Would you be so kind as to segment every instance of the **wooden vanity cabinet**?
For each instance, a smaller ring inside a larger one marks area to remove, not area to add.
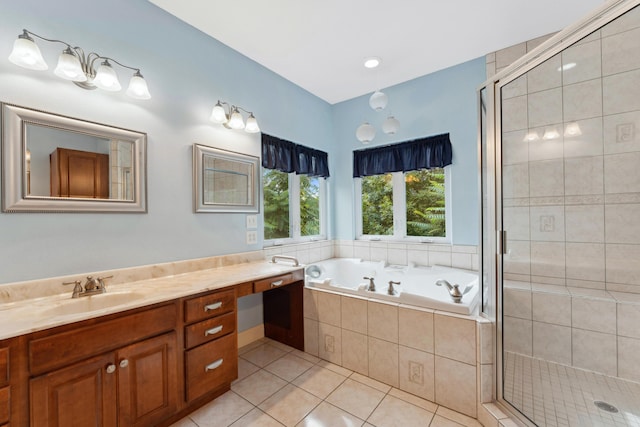
[[[185,387],[187,402],[192,402],[206,395],[218,395],[228,390],[232,381],[237,378],[238,361],[236,324],[237,320],[236,303],[236,289],[229,289],[189,299],[184,302],[185,325],[184,330],[185,346]]]
[[[171,304],[42,337],[30,341],[29,350],[30,367],[32,374],[30,382],[30,409],[31,425],[35,427],[98,426],[153,426],[172,415],[178,410],[178,365],[176,359],[176,337],[175,328],[177,317],[176,304]],[[53,356],[53,360],[45,360]]]
[[[0,426],[4,425],[9,422],[10,418],[11,405],[10,398],[10,390],[11,390],[9,382],[10,375],[9,374],[9,347],[0,347]]]

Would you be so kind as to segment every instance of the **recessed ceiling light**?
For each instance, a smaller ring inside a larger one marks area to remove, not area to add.
[[[375,68],[379,66],[381,62],[381,59],[377,57],[367,57],[364,62],[364,66],[367,68]]]

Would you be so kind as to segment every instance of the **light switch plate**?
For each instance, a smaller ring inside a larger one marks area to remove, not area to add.
[[[246,243],[249,245],[253,244],[257,244],[257,231],[247,231],[246,236]]]
[[[257,215],[247,215],[246,218],[246,225],[247,229],[256,229],[257,227]]]

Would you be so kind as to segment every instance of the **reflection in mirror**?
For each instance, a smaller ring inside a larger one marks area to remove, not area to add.
[[[131,178],[133,154],[133,143],[129,141],[112,140],[92,135],[77,133],[30,123],[25,126],[26,149],[29,154],[27,158],[27,196],[87,198],[100,198],[126,200],[133,200],[133,182]]]
[[[146,134],[14,106],[3,103],[3,164],[4,168],[3,191],[3,210],[7,212],[34,211],[83,211],[87,212],[110,211],[146,212]]]

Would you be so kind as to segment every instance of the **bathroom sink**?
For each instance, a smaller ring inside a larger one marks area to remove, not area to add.
[[[73,314],[96,311],[133,302],[144,298],[145,294],[132,292],[116,292],[110,293],[108,292],[103,294],[99,294],[91,296],[65,300],[57,303],[53,306],[39,311],[43,315],[56,316]]]

